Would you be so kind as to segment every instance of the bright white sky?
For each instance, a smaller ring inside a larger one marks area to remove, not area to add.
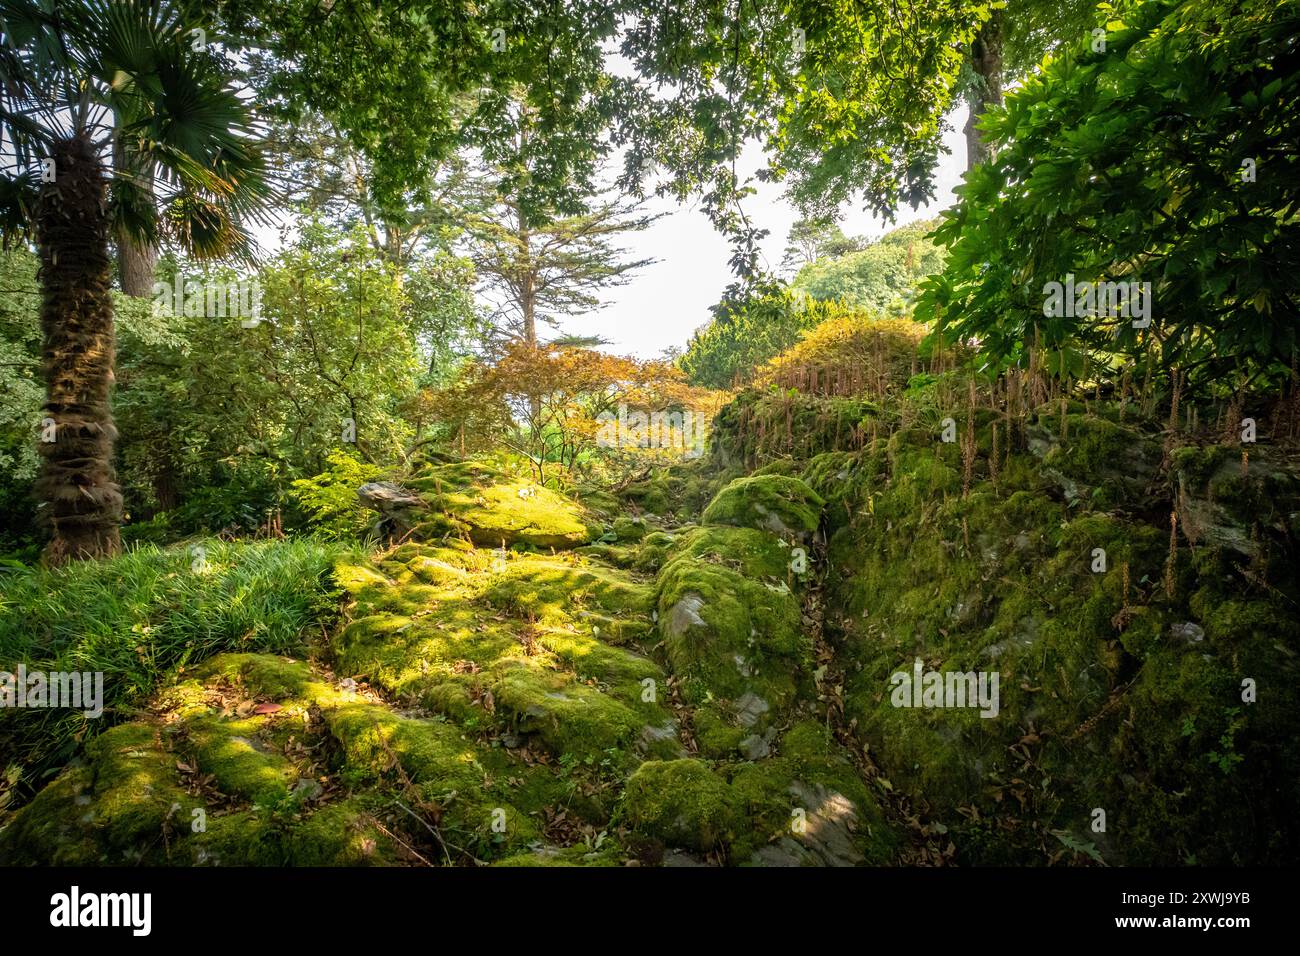
[[[636,275],[625,285],[608,291],[604,310],[563,321],[560,330],[567,333],[601,336],[610,342],[607,351],[651,359],[672,345],[684,347],[695,330],[710,319],[709,307],[717,302],[732,279],[728,264],[730,247],[699,208],[678,206],[672,199],[652,199],[646,204],[647,213],[668,212],[643,232],[623,238],[631,259],[651,257],[659,260]],[[897,212],[897,221],[892,225],[857,209],[848,211],[840,224],[846,235],[874,238],[901,224],[932,217],[955,201],[952,189],[960,184],[966,163],[965,141],[961,131],[967,114],[964,106],[947,117],[951,129],[943,138],[949,154],[941,156],[935,175],[935,202],[915,211],[905,204]],[[798,215],[784,198],[781,185],[756,183],[758,192],[745,201],[744,210],[753,223],[770,231],[762,249],[772,270],[779,268],[789,231]],[[755,146],[743,158],[741,173],[751,172],[760,165],[761,155]]]

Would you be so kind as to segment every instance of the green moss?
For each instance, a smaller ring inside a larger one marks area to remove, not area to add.
[[[273,806],[286,798],[296,775],[293,765],[276,751],[274,742],[263,735],[266,718],[259,717],[237,720],[208,717],[190,721],[186,729],[198,768],[204,773],[212,775],[215,785],[224,793],[258,804]]]
[[[1142,504],[1141,498],[1161,459],[1161,446],[1136,428],[1114,422],[1104,417],[1084,414],[1067,414],[1064,440],[1060,436],[1061,424],[1059,412],[1046,406],[1039,414],[1039,425],[1031,434],[1031,446],[1045,452],[1043,462],[1048,471],[1063,475],[1067,496],[1075,497],[1078,485],[1095,490],[1099,496],[1094,499],[1098,506],[1127,503]]]
[[[860,446],[860,430],[878,415],[878,408],[871,403],[854,399],[808,395],[786,390],[765,393],[746,391],[721,410],[714,424],[711,437],[712,458],[725,466],[746,465],[751,467],[782,458],[804,460],[828,451],[849,450]]]
[[[1227,463],[1233,460],[1232,451],[1223,445],[1210,445],[1208,446],[1189,446],[1175,449],[1171,456],[1173,468],[1185,485],[1192,489],[1203,489],[1214,475]]]
[[[731,708],[724,708],[721,702],[708,701],[696,707],[693,713],[695,737],[701,754],[707,757],[718,759],[734,758],[742,741],[751,735],[751,729],[739,725]]]
[[[888,822],[874,794],[868,791],[852,762],[822,724],[812,721],[796,722],[777,743],[775,758],[733,766],[729,777],[737,808],[751,824],[732,844],[733,860],[765,865],[829,865],[878,864],[891,860],[902,840]]]
[[[697,515],[718,487],[721,476],[715,473],[708,462],[700,460],[653,469],[648,477],[630,484],[621,492],[623,498],[649,515],[686,517]]]
[[[208,814],[201,832],[191,834],[178,848],[177,857],[191,865],[202,866],[285,866],[289,861],[285,840],[285,828],[268,813],[250,809],[219,814]]]
[[[179,787],[174,757],[162,749],[157,728],[147,723],[121,725],[105,732],[93,741],[87,751],[95,767],[93,812],[95,829],[103,829],[106,843],[114,849],[135,848],[162,839],[163,827],[178,812],[172,808],[178,804],[185,815],[196,802]]]
[[[582,758],[603,756],[607,751],[631,747],[646,725],[646,718],[630,705],[592,687],[576,682],[565,675],[545,672],[522,664],[514,664],[500,668],[492,685],[497,707],[511,715],[515,726],[524,733],[536,733],[554,752]]]
[[[650,530],[643,519],[639,518],[619,517],[613,523],[612,530],[619,541],[641,541]]]
[[[832,531],[845,526],[853,514],[870,496],[872,488],[885,480],[886,461],[884,456],[865,452],[832,451],[818,455],[807,462],[800,475],[804,482],[826,501],[824,516]]]
[[[87,765],[68,769],[19,811],[0,837],[0,858],[7,862],[64,865],[157,863],[166,862],[168,847],[188,824],[191,808],[201,805],[180,787],[174,756],[162,749],[158,726],[145,722],[120,725],[101,734],[87,746]]]
[[[733,797],[727,783],[700,761],[689,758],[669,761],[646,761],[628,779],[622,795],[617,819],[638,836],[700,851],[709,851],[730,838],[740,823]]]
[[[595,516],[606,521],[612,520],[624,510],[624,504],[617,496],[608,490],[596,484],[584,484],[577,487],[573,493],[575,498],[590,512]]]
[[[707,525],[726,525],[759,529],[785,536],[807,535],[817,529],[824,500],[800,479],[782,475],[761,475],[737,479],[723,488],[704,511],[702,522]]]
[[[395,848],[391,840],[378,829],[374,817],[362,806],[361,801],[354,799],[321,808],[310,814],[293,828],[288,844],[289,861],[295,866],[352,866],[385,865],[395,861]]]
[[[308,663],[259,654],[227,654],[184,672],[142,719],[106,733],[0,831],[0,859],[8,862],[358,865],[411,861],[384,829],[429,848],[428,827],[394,808],[400,800],[474,858],[509,866],[618,865],[629,851],[650,860],[665,843],[736,865],[836,865],[896,863],[902,842],[877,799],[892,789],[946,829],[963,863],[1043,863],[1043,832],[1086,833],[1091,807],[1105,806],[1115,835],[1091,837],[1108,863],[1273,862],[1296,858],[1300,669],[1287,637],[1300,631],[1293,579],[1295,482],[1282,452],[1254,448],[1244,475],[1233,449],[1175,451],[1180,536],[1166,593],[1170,501],[1147,469],[1157,427],[1073,402],[1062,441],[1057,407],[1001,434],[997,464],[991,463],[993,411],[975,414],[975,459],[967,482],[961,447],[937,441],[937,422],[966,395],[964,373],[953,372],[902,397],[886,396],[846,430],[823,417],[829,406],[779,394],[739,400],[718,437],[721,460],[657,469],[616,496],[587,487],[580,506],[560,495],[541,500],[585,527],[594,517],[613,527],[598,544],[551,555],[516,524],[536,496],[504,500],[495,490],[529,484],[475,463],[437,463],[415,477],[438,542],[412,541],[336,568],[348,615],[323,647],[337,678]],[[971,708],[895,708],[890,677],[920,657],[926,670],[997,672],[1001,691],[996,720]],[[830,694],[810,643],[817,624],[834,658]],[[206,793],[207,830],[190,830],[191,788]],[[510,538],[487,541],[477,509],[497,512]],[[806,536],[821,528],[830,538],[813,567]],[[824,702],[843,697],[844,719],[827,731]],[[786,416],[800,436],[804,414],[815,441],[786,440]],[[249,702],[279,703],[273,715],[250,713]],[[881,775],[861,772],[864,746]],[[1241,699],[1253,679],[1259,701]],[[325,791],[299,784],[325,777]]]
[[[342,746],[345,766],[350,776],[359,781],[378,778],[391,770],[396,762],[415,783],[431,782],[450,789],[477,787],[483,773],[475,746],[457,726],[444,722],[400,717],[379,706],[363,702],[341,705],[325,714],[326,724]]]
[[[272,700],[279,700],[304,694],[314,679],[309,665],[305,662],[264,654],[223,654],[210,660],[192,672],[191,677],[200,682],[222,679],[245,687],[250,696]]]
[[[480,545],[489,547],[519,543],[542,548],[572,548],[587,543],[592,537],[591,519],[578,503],[525,478],[515,478],[477,462],[460,462],[426,469],[403,483],[406,487],[421,494],[430,508],[430,517],[417,528],[424,539],[433,540],[450,535],[461,535]]]
[[[628,576],[574,560],[554,559],[529,556],[503,562],[483,592],[485,599],[492,604],[544,623],[558,626],[573,625],[595,618],[594,628],[605,624],[604,632],[611,637],[627,638],[642,635],[649,630],[653,593],[650,587],[632,580]]]
[[[496,861],[492,865],[496,867],[607,867],[621,865],[619,849],[607,842],[603,842],[600,850],[593,849],[584,844],[567,847],[542,846],[522,853],[514,854]]]
[[[802,629],[800,603],[785,580],[794,580],[789,550],[770,534],[750,529],[720,527],[698,529],[685,536],[659,575],[658,623],[668,658],[676,672],[696,679],[709,693],[730,699],[753,693],[762,699],[764,711],[788,705],[810,671],[811,644]]]
[[[575,554],[593,559],[618,568],[631,570],[635,569],[637,559],[640,549],[636,544],[616,544],[606,541],[597,543],[575,550]]]
[[[401,699],[416,700],[473,732],[488,730],[534,736],[555,753],[583,760],[608,761],[610,752],[627,755],[642,744],[648,729],[667,725],[672,715],[645,690],[647,680],[662,693],[664,673],[651,659],[625,646],[651,634],[653,589],[630,574],[573,553],[565,556],[499,555],[458,580],[447,582],[417,610],[402,608],[400,592],[371,590],[358,598],[357,615],[334,642],[346,673],[363,674]],[[388,610],[407,610],[410,616],[391,615]],[[407,565],[419,555],[401,555]]]
[[[652,573],[658,571],[677,540],[678,535],[661,531],[655,531],[648,534],[642,539],[641,546],[633,562],[633,568],[639,571]]]
[[[93,770],[85,766],[76,766],[65,770],[36,794],[30,803],[20,809],[4,829],[0,829],[0,865],[21,865],[87,866],[105,862],[104,852],[93,836],[94,810],[88,806],[93,792]]]

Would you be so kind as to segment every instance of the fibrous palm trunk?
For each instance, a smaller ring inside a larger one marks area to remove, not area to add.
[[[52,536],[45,553],[47,562],[58,565],[73,559],[103,557],[119,552],[122,499],[111,461],[116,434],[109,405],[115,354],[111,290],[110,224],[104,163],[87,136],[76,136],[60,141],[54,146],[55,179],[43,185],[36,220],[42,295],[43,368],[47,387],[46,418],[39,447],[43,468],[35,489]]]

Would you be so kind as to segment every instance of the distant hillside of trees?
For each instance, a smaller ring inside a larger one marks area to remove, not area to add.
[[[824,257],[804,265],[791,282],[792,289],[823,301],[836,300],[882,314],[902,314],[921,278],[943,269],[944,253],[925,237],[939,224],[938,218],[905,225],[890,232],[859,250],[835,257]]]

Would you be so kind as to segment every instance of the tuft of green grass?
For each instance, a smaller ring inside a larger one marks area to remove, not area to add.
[[[29,792],[76,755],[87,739],[138,711],[167,676],[225,650],[287,653],[302,648],[305,638],[337,613],[339,592],[330,571],[335,560],[349,552],[345,546],[308,539],[232,543],[203,538],[166,548],[144,544],[112,560],[75,563],[59,569],[6,570],[0,574],[0,670],[15,674],[20,663],[30,671],[103,672],[103,715],[96,720],[66,709],[0,709],[0,745],[10,778],[15,766],[21,768],[21,790]]]

